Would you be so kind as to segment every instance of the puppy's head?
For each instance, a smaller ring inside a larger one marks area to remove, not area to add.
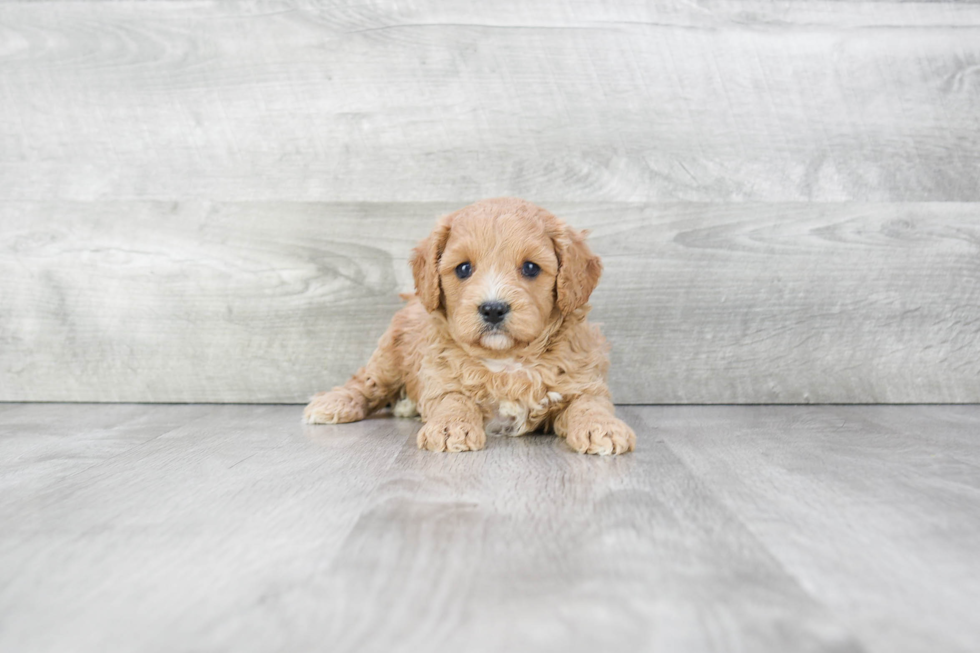
[[[560,316],[570,314],[587,302],[600,277],[602,264],[584,243],[584,234],[569,227],[552,214],[529,202],[510,197],[479,202],[441,218],[435,230],[414,249],[412,263],[417,295],[427,310],[444,312],[453,338],[468,348],[503,353],[518,349],[533,341]]]

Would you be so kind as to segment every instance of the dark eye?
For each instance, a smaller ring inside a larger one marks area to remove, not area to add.
[[[538,276],[541,270],[538,265],[530,261],[527,261],[523,263],[521,271],[524,277],[532,279]]]
[[[460,280],[464,280],[472,275],[472,266],[470,262],[464,262],[455,267],[455,274]]]

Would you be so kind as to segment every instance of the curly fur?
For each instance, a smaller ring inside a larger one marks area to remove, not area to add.
[[[436,451],[461,451],[482,449],[487,433],[517,435],[551,428],[579,453],[619,454],[634,449],[635,435],[628,425],[616,418],[607,383],[608,346],[598,329],[587,322],[588,300],[602,273],[601,263],[584,242],[585,233],[572,229],[546,210],[524,200],[501,198],[479,202],[441,218],[433,232],[416,247],[411,261],[417,294],[407,296],[408,304],[396,314],[367,365],[342,386],[313,397],[303,416],[308,423],[340,423],[360,420],[383,406],[394,403],[399,414],[409,414],[416,408],[425,423],[418,433],[418,447]],[[512,308],[498,328],[493,329],[479,316],[478,306],[488,300],[505,301]],[[532,280],[521,275],[521,265],[529,259],[540,266],[540,274]],[[461,281],[455,274],[456,266],[465,261],[473,264],[473,276]]]

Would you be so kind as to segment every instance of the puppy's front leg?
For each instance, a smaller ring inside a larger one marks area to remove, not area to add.
[[[427,406],[422,412],[426,422],[419,431],[417,437],[418,447],[434,451],[459,452],[481,450],[485,445],[486,437],[483,424],[483,415],[473,400],[459,393],[449,393]]]
[[[635,433],[626,423],[615,417],[613,404],[608,398],[589,395],[580,395],[572,400],[567,407],[556,419],[554,427],[556,433],[566,438],[569,445],[580,453],[599,454],[603,455],[618,454],[633,450],[635,446]]]
[[[362,420],[372,412],[384,406],[401,388],[402,380],[399,368],[394,329],[390,326],[380,340],[378,347],[365,367],[360,369],[342,386],[335,387],[331,391],[316,393],[304,411],[304,421],[309,424],[335,424],[352,422]]]

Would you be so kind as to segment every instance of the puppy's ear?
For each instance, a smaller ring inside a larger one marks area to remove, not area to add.
[[[560,229],[553,239],[559,263],[559,267],[556,285],[557,304],[563,315],[567,316],[587,303],[600,278],[602,270],[601,259],[590,250],[584,239],[588,232],[576,230],[556,220]]]
[[[449,215],[440,219],[434,231],[414,248],[411,261],[417,296],[427,311],[435,311],[441,307],[441,284],[438,270],[439,262],[449,236],[451,228],[451,219]]]

